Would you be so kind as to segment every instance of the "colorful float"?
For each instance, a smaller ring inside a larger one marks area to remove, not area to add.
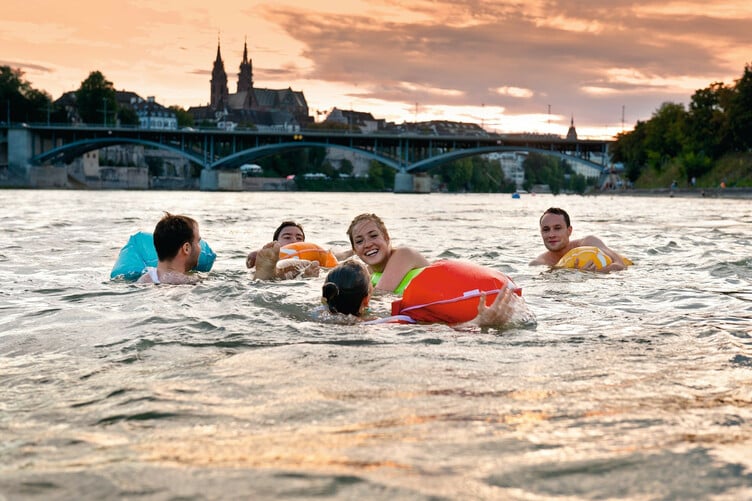
[[[521,296],[521,289],[507,276],[499,271],[462,261],[441,260],[426,267],[405,288],[402,298],[392,303],[392,316],[407,316],[416,321],[425,322],[439,322],[451,324],[467,322],[477,317],[480,296],[485,294],[486,305],[490,306],[502,290],[507,287],[511,288],[517,296]]]
[[[330,268],[335,267],[338,263],[337,259],[331,251],[323,248],[316,244],[307,242],[297,242],[285,245],[280,248],[279,257],[280,260],[291,259],[295,259],[313,261],[318,261],[321,267]]]
[[[110,279],[122,278],[127,281],[135,281],[144,273],[147,267],[156,267],[158,263],[157,253],[154,246],[152,233],[144,232],[139,232],[130,236],[128,242],[121,249],[118,257],[111,271]],[[216,258],[216,254],[205,241],[201,239],[200,243],[201,251],[197,265],[193,270],[204,272],[210,271]]]

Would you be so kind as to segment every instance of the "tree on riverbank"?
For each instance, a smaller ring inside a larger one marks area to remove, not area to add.
[[[106,79],[102,73],[98,71],[94,71],[82,82],[79,88],[76,92],[76,105],[78,113],[82,121],[86,123],[96,125],[96,124],[111,125],[115,124],[115,119],[117,111],[117,105],[115,88],[112,82]]]
[[[671,179],[681,179],[689,184],[694,178],[699,186],[713,186],[719,177],[715,171],[729,163],[727,157],[733,157],[732,164],[742,168],[733,169],[734,178],[722,180],[726,185],[752,186],[752,64],[747,64],[742,77],[730,86],[717,82],[704,89],[697,90],[692,97],[687,110],[683,104],[664,103],[647,122],[638,121],[634,130],[618,135],[612,150],[613,161],[625,163],[627,177],[639,187],[651,188],[663,186]]]
[[[23,71],[6,66],[0,66],[0,105],[4,108],[0,114],[0,122],[29,122],[27,123],[54,121],[59,111],[53,107],[51,96],[44,91],[34,89],[29,82],[23,78]]]

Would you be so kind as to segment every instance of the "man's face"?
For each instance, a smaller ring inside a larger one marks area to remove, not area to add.
[[[303,233],[298,227],[294,226],[285,226],[281,231],[278,237],[277,241],[282,245],[286,245],[292,243],[306,241]]]
[[[558,251],[566,247],[569,243],[569,237],[572,231],[571,226],[567,227],[563,215],[550,213],[546,213],[542,218],[540,222],[540,231],[545,247],[550,251]]]

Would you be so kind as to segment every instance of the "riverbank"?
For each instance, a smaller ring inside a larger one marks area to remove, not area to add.
[[[702,189],[704,188],[685,189],[673,189],[666,188],[644,189],[613,190],[592,192],[591,195],[604,196],[633,196],[656,197],[706,198],[752,199],[752,188],[727,188]]]

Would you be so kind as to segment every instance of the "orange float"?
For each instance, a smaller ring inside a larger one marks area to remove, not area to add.
[[[426,322],[439,322],[453,324],[470,321],[477,316],[480,294],[486,294],[486,305],[490,306],[504,287],[511,287],[516,295],[521,296],[521,289],[507,276],[499,271],[462,261],[441,260],[431,264],[413,279],[404,291],[402,298],[392,303],[392,315],[406,315],[417,321]]]
[[[285,245],[280,248],[279,257],[280,260],[287,259],[296,259],[314,261],[318,261],[320,266],[328,268],[335,267],[338,263],[337,259],[333,253],[329,250],[324,249],[316,244],[305,242],[297,242]]]

